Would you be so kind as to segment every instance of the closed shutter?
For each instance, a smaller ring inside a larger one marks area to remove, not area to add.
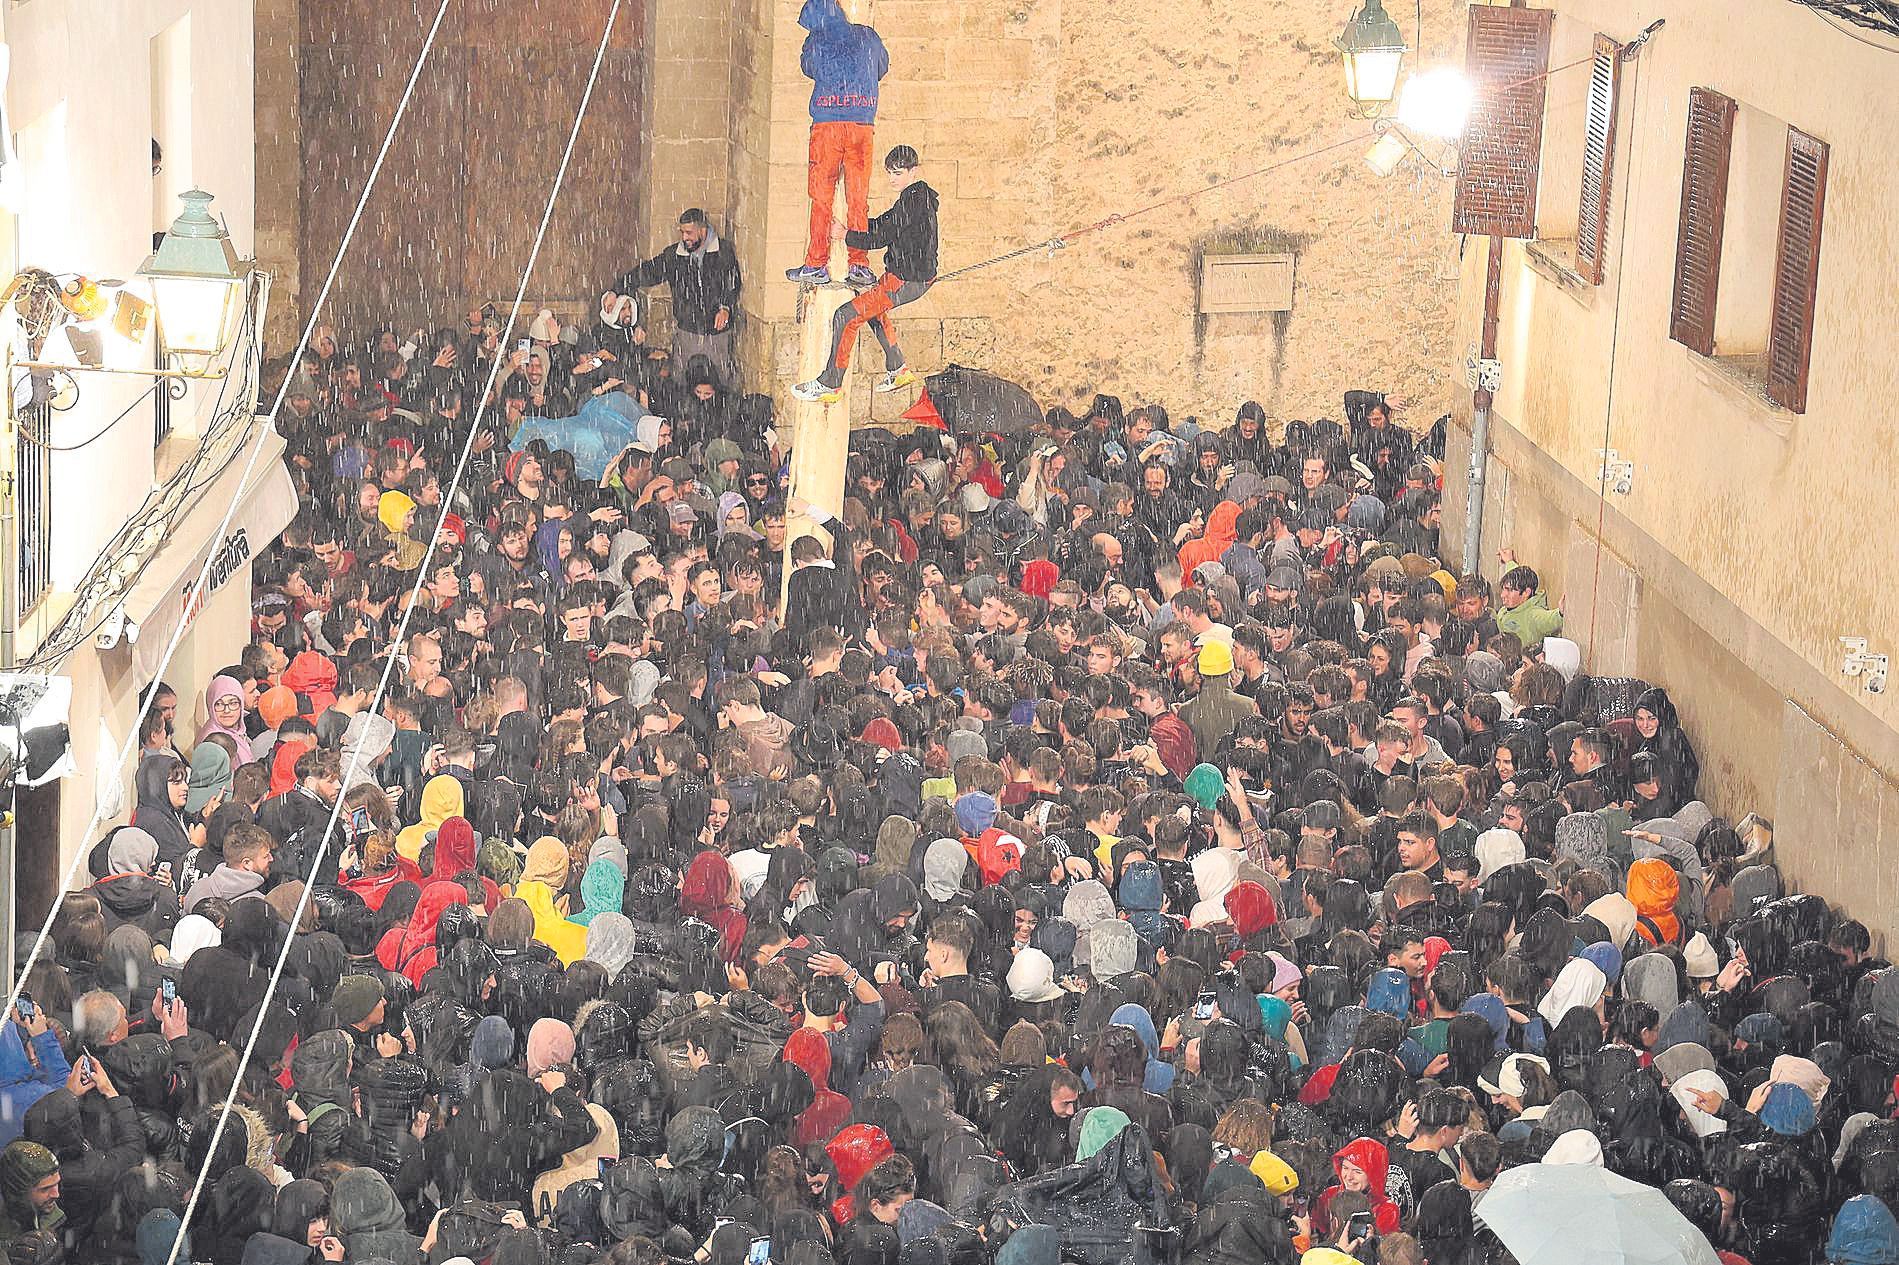
[[[1594,286],[1602,282],[1612,179],[1623,45],[1599,33],[1595,40],[1592,74],[1586,110],[1581,193],[1575,256],[1577,273]]]
[[[1795,413],[1805,412],[1829,149],[1828,144],[1795,128],[1789,128],[1778,238],[1767,364],[1767,390],[1772,400]]]
[[[1522,238],[1534,237],[1537,185],[1541,149],[1552,10],[1472,4],[1469,13],[1466,72],[1477,98],[1461,143],[1452,225],[1455,232]]]
[[[1713,355],[1716,303],[1721,259],[1730,159],[1736,109],[1734,100],[1706,88],[1692,89],[1689,105],[1671,311],[1670,337],[1702,355]]]

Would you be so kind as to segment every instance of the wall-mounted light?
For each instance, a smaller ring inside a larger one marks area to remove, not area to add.
[[[1334,43],[1342,58],[1348,95],[1362,113],[1370,117],[1395,97],[1403,56],[1408,49],[1397,23],[1386,13],[1381,0],[1364,0],[1363,7],[1354,14]]]
[[[244,308],[250,265],[240,260],[225,227],[207,210],[214,197],[196,188],[179,195],[185,207],[138,273],[151,283],[158,317],[159,335],[167,354],[178,357],[187,376],[204,375],[235,335]]]

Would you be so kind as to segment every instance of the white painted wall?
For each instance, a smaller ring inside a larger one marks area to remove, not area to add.
[[[10,271],[23,264],[108,278],[130,278],[149,253],[155,208],[150,149],[154,130],[153,68],[161,61],[187,74],[165,87],[163,112],[186,127],[185,142],[168,148],[167,167],[212,192],[241,254],[252,254],[254,210],[252,5],[246,0],[30,0],[3,5],[0,36],[10,47],[12,69],[6,93],[8,123],[25,145],[25,210],[12,225],[0,216],[0,264]],[[104,438],[79,452],[54,455],[54,587],[71,588],[126,516],[149,493],[154,475],[152,405],[142,402]],[[54,442],[90,437],[142,391],[144,381],[89,374],[81,378],[81,402],[57,421]],[[173,405],[173,429],[191,431],[200,412],[208,419],[216,383]],[[110,364],[150,364],[151,348],[108,347]],[[62,134],[56,152],[41,141]]]

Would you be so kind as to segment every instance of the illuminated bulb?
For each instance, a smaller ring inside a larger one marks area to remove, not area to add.
[[[1439,68],[1414,74],[1406,83],[1399,96],[1398,115],[1400,123],[1414,132],[1446,139],[1459,138],[1467,123],[1474,100],[1471,85],[1461,72],[1451,68]]]

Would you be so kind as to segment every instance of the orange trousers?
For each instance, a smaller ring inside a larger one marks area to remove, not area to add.
[[[810,133],[808,155],[808,191],[810,202],[809,238],[805,265],[812,268],[825,266],[830,255],[835,191],[841,175],[846,188],[846,228],[861,231],[867,227],[869,182],[874,132],[874,125],[834,122],[813,122]],[[861,249],[848,249],[849,265],[868,265],[868,252]]]

